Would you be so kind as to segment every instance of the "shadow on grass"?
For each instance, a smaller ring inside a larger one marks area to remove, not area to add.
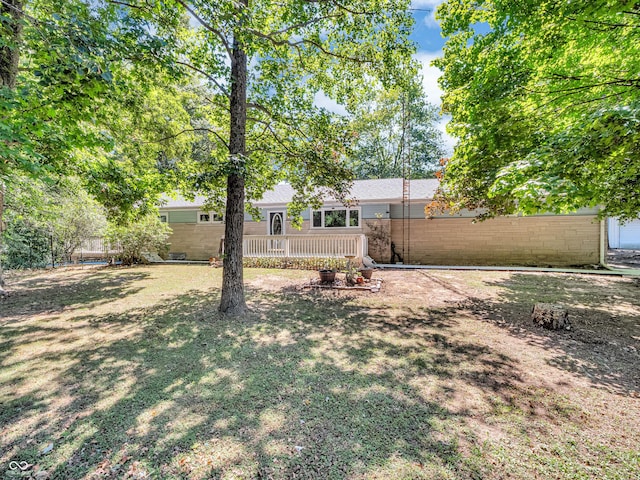
[[[548,363],[555,367],[585,376],[594,386],[617,394],[637,396],[640,392],[640,378],[637,373],[640,360],[640,284],[636,279],[615,278],[589,275],[563,275],[513,274],[504,280],[486,283],[494,287],[500,287],[500,296],[494,300],[483,300],[471,298],[461,304],[479,318],[496,324],[540,347],[561,351]],[[568,309],[572,327],[570,331],[551,332],[532,325],[531,314],[533,306],[538,302],[562,304]]]
[[[56,272],[56,276],[40,276],[23,279],[13,284],[11,295],[0,303],[2,307],[0,311],[0,323],[27,315],[36,315],[44,313],[55,313],[66,308],[80,305],[87,307],[109,302],[115,299],[138,292],[139,288],[132,286],[137,282],[149,276],[149,274],[141,271],[127,271],[123,269],[101,268],[87,276],[85,271],[77,269],[63,270]],[[8,319],[6,312],[12,312]]]
[[[134,294],[141,289],[135,283],[148,277],[147,273],[136,271],[118,271],[103,269],[87,276],[85,272],[78,270],[58,273],[58,277],[38,277],[21,280],[12,286],[12,295],[0,301],[0,326],[2,335],[0,337],[0,364],[10,359],[11,353],[16,346],[31,341],[43,344],[49,342],[60,341],[72,336],[68,328],[30,321],[35,315],[60,313],[64,310],[80,307],[88,308]],[[22,380],[22,377],[13,377],[14,381]]]
[[[240,319],[219,318],[215,310],[220,292],[191,291],[159,302],[152,308],[73,319],[113,333],[113,340],[81,348],[43,352],[37,362],[56,369],[55,384],[29,390],[4,404],[0,426],[5,430],[31,419],[29,431],[7,435],[3,441],[4,460],[36,462],[51,470],[51,478],[149,478],[216,478],[232,473],[249,478],[335,478],[387,471],[387,477],[473,478],[485,468],[471,461],[458,441],[465,436],[451,427],[471,412],[446,410],[441,399],[463,394],[445,382],[456,377],[479,387],[485,396],[502,405],[516,407],[518,375],[517,365],[508,357],[454,336],[450,330],[459,320],[457,308],[434,310],[407,308],[395,317],[357,305],[348,298],[284,292],[249,291],[253,312]],[[106,295],[125,294],[99,274],[91,282]],[[20,338],[24,326],[4,325],[3,338]],[[55,450],[46,457],[39,455],[38,447],[53,441]]]

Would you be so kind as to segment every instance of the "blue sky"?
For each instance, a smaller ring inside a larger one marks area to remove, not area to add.
[[[439,25],[435,18],[435,14],[436,8],[444,1],[440,0],[413,0],[410,7],[413,8],[413,15],[416,21],[413,35],[410,37],[420,46],[420,50],[428,52],[440,52],[444,44],[444,40],[441,35],[441,30]]]
[[[414,31],[411,37],[418,45],[418,50],[415,57],[422,65],[423,84],[425,93],[430,102],[439,106],[441,102],[440,97],[442,92],[438,85],[437,80],[441,73],[437,68],[430,66],[432,60],[441,56],[445,40],[441,35],[441,29],[435,18],[435,11],[444,0],[412,0],[411,7],[415,9],[413,14],[415,19]],[[439,126],[450,154],[454,144],[454,139],[446,135],[445,128],[448,118],[443,118]]]

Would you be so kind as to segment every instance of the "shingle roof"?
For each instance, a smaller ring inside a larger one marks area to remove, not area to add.
[[[402,200],[403,181],[400,177],[390,179],[358,180],[353,183],[349,198],[361,202],[369,203],[382,201],[391,203]],[[288,184],[279,184],[272,190],[268,191],[260,201],[255,202],[255,206],[272,205],[285,205],[291,201],[294,193],[293,188]],[[438,179],[410,180],[410,196],[412,201],[427,200],[432,199],[438,186]],[[162,208],[184,208],[201,206],[204,202],[204,197],[196,197],[193,203],[182,198],[174,199],[168,199]],[[325,201],[335,201],[332,197],[326,196]]]

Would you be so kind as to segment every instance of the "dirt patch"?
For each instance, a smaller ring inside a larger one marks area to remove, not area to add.
[[[553,352],[545,361],[556,368],[545,372],[544,379],[552,384],[562,384],[568,371],[587,383],[620,395],[640,398],[640,376],[637,369],[640,364],[640,283],[635,279],[593,275],[576,275],[541,273],[474,272],[420,270],[412,271],[376,271],[376,275],[385,280],[381,298],[368,302],[395,307],[401,304],[418,313],[431,309],[431,316],[441,309],[455,309],[469,314],[469,321],[491,323],[509,334],[499,334],[501,347],[507,352],[522,350],[524,341],[530,349]],[[571,331],[551,332],[534,325],[531,318],[532,306],[541,302],[561,304],[567,308],[572,326]],[[488,335],[481,323],[473,323],[472,335]],[[325,292],[324,296],[331,296],[331,292]]]
[[[612,249],[608,251],[607,260],[608,265],[612,267],[625,269],[624,268],[640,269],[640,250]]]

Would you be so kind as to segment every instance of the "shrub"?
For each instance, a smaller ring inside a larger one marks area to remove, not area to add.
[[[106,221],[103,210],[87,192],[82,189],[75,179],[66,179],[65,183],[58,185],[50,185],[28,179],[21,179],[12,184],[6,195],[7,203],[3,219],[6,223],[6,228],[3,234],[4,246],[2,258],[3,265],[9,268],[39,268],[54,263],[69,262],[75,250],[87,240],[102,235]]]
[[[273,257],[243,257],[243,266],[247,268],[268,268],[291,269],[309,270],[330,269],[341,271],[346,269],[347,260],[343,258],[322,258],[318,257],[312,258],[295,258]]]
[[[3,244],[4,249],[1,261],[3,266],[8,269],[36,268],[40,268],[44,267],[51,262],[50,236],[30,223],[21,218],[17,218],[7,223],[7,228],[4,233]]]
[[[154,215],[149,215],[139,220],[126,225],[112,224],[107,229],[106,239],[112,248],[121,252],[116,256],[124,264],[128,265],[143,262],[142,252],[159,252],[166,251],[167,247],[167,241],[171,231],[167,224],[160,221],[158,217]]]

